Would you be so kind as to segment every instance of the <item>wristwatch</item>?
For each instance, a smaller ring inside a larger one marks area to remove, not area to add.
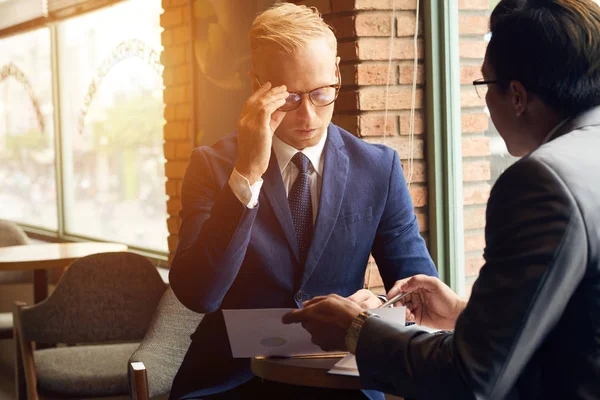
[[[351,324],[346,333],[345,339],[345,343],[347,348],[350,353],[355,354],[359,336],[361,329],[365,322],[369,317],[375,317],[379,318],[379,315],[368,310],[364,310],[353,320]]]

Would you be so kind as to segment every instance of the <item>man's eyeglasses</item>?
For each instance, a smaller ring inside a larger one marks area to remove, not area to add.
[[[282,107],[278,108],[278,111],[283,111],[287,112],[295,110],[301,105],[304,95],[308,94],[309,99],[312,104],[317,107],[324,107],[330,105],[335,101],[339,93],[339,90],[341,86],[341,78],[339,68],[340,67],[336,66],[338,79],[338,83],[320,87],[310,90],[298,92],[289,92],[289,94],[285,101],[285,103]],[[262,85],[256,76],[257,83],[261,86]]]
[[[480,78],[480,79],[473,81],[473,85],[479,98],[485,98],[487,91],[487,85],[493,84],[497,84],[497,80],[485,80],[484,78]],[[480,87],[482,86],[486,87],[484,88]]]

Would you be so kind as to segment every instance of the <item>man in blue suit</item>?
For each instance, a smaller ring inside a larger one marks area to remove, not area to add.
[[[192,338],[192,343],[173,384],[171,399],[198,398],[214,399],[247,398],[384,398],[379,392],[367,393],[304,388],[261,381],[250,372],[250,359],[233,359],[220,309],[301,307],[302,302],[317,296],[335,293],[349,298],[366,309],[381,305],[379,298],[363,288],[366,265],[372,252],[388,290],[400,279],[418,274],[437,275],[422,238],[397,153],[384,146],[368,144],[330,123],[341,80],[335,37],[315,9],[283,2],[256,17],[250,32],[253,70],[250,74],[254,89],[241,114],[237,132],[210,146],[194,150],[183,183],[180,240],[171,268],[170,283],[179,300],[192,310],[206,314]]]

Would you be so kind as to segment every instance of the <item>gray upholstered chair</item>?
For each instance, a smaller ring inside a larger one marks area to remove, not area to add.
[[[36,400],[40,397],[94,397],[124,395],[129,393],[127,362],[150,326],[154,313],[166,286],[156,269],[145,257],[130,252],[96,254],[81,258],[70,265],[59,281],[53,293],[41,303],[31,306],[16,303],[14,310],[15,327],[26,384],[26,396],[22,393],[17,394],[20,399]],[[32,351],[32,342],[68,344],[72,346]],[[17,381],[18,388],[23,386]]]
[[[22,229],[16,224],[10,221],[0,220],[0,247],[12,246],[29,244],[30,240]],[[31,283],[33,280],[31,271],[0,271],[0,284]],[[8,312],[0,313],[0,339],[10,339],[13,335],[13,320],[12,313]]]
[[[192,311],[181,304],[169,286],[159,304],[152,323],[140,345],[130,358],[130,374],[131,396],[133,400],[145,400],[159,396],[166,396],[170,391],[173,379],[187,351],[191,341],[190,337],[202,319],[203,315]]]

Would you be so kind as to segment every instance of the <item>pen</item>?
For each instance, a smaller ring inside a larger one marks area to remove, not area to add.
[[[403,292],[399,294],[390,299],[379,306],[378,308],[384,308],[392,306],[401,299],[412,292]]]

